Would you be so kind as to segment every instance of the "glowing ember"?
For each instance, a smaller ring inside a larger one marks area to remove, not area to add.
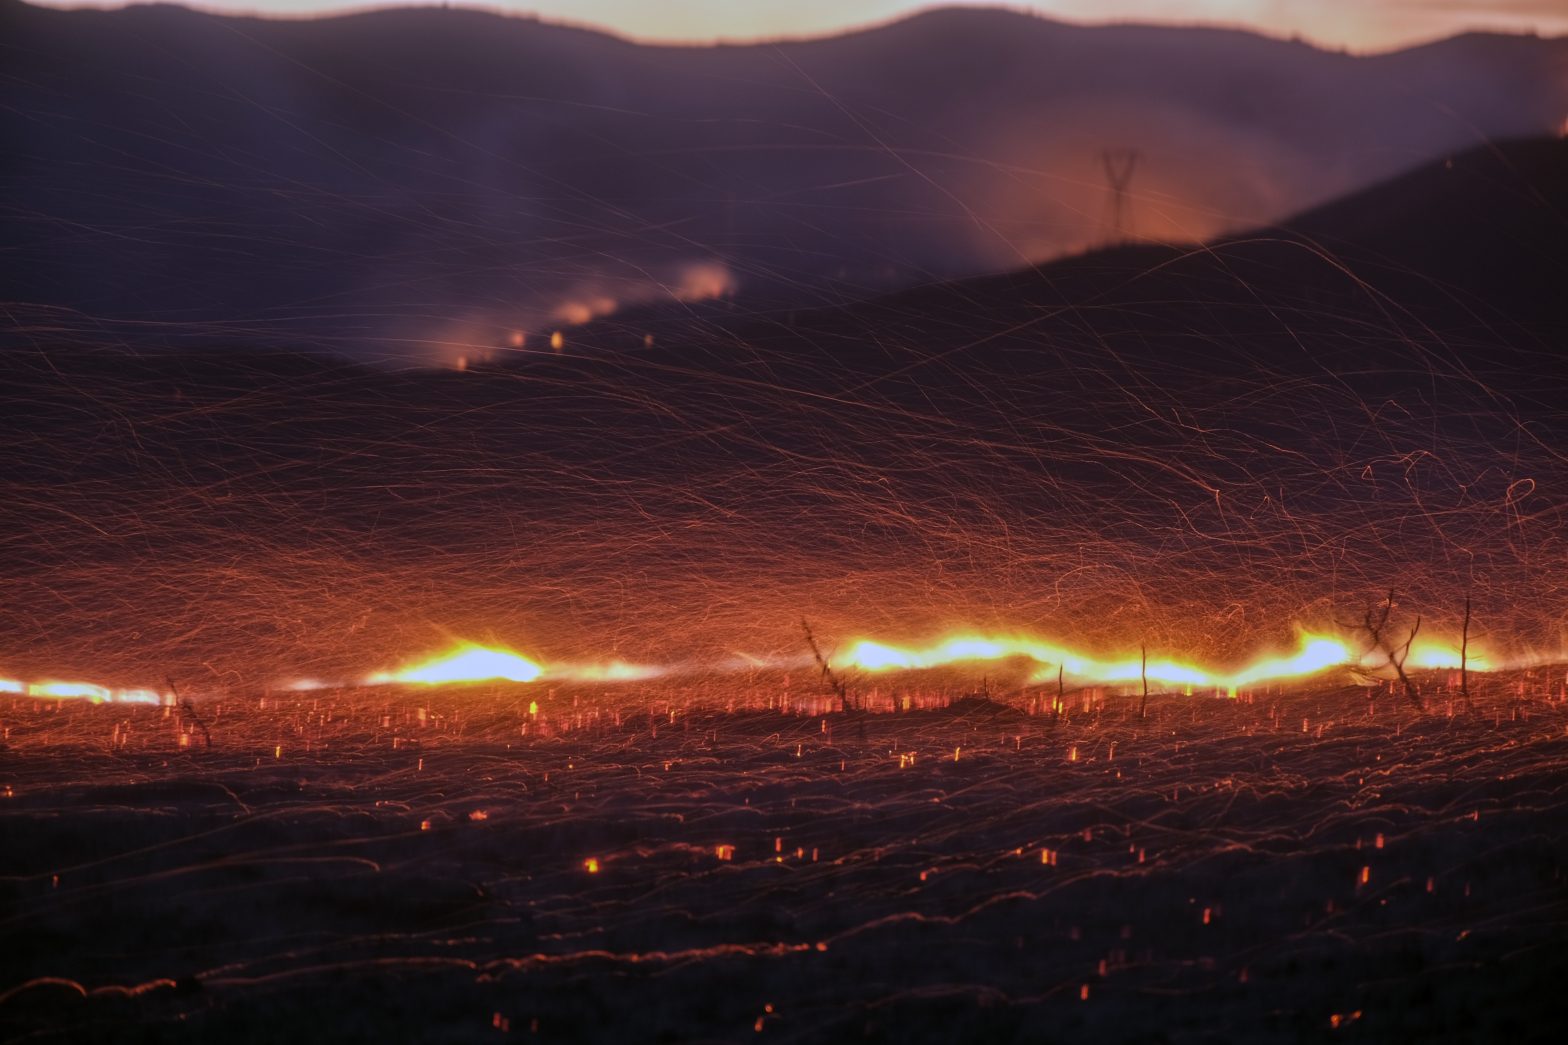
[[[371,676],[369,680],[372,684],[393,683],[412,683],[432,685],[501,680],[530,683],[541,676],[543,670],[539,665],[513,652],[470,645],[465,645],[450,653],[395,673],[383,673]]]

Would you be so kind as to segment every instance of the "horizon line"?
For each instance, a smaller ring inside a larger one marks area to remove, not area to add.
[[[230,10],[187,0],[14,0],[18,5],[66,13],[81,12],[110,13],[137,8],[175,8],[206,17],[274,22],[321,22],[394,12],[461,12],[596,34],[637,46],[684,49],[806,44],[869,33],[941,12],[999,13],[1072,29],[1141,29],[1228,32],[1355,57],[1374,57],[1410,51],[1469,36],[1497,36],[1548,41],[1568,40],[1568,31],[1554,35],[1534,29],[1493,28],[1479,23],[1459,30],[1411,38],[1393,45],[1362,48],[1321,39],[1299,32],[1279,32],[1248,23],[1198,19],[1162,21],[1134,18],[1089,21],[1048,14],[1022,5],[994,2],[972,4],[939,0],[894,15],[812,32],[736,37],[679,38],[641,35],[605,24],[507,8],[476,0],[421,0],[405,3],[348,0],[327,10],[274,13],[258,9]]]

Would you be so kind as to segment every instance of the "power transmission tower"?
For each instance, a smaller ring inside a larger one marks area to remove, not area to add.
[[[1128,189],[1140,156],[1139,151],[1134,149],[1105,149],[1100,152],[1110,194],[1110,224],[1113,244],[1125,242],[1128,211]]]

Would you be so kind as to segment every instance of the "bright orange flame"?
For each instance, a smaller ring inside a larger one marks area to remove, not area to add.
[[[1294,656],[1283,658],[1265,658],[1255,662],[1226,680],[1226,684],[1233,689],[1266,680],[1273,680],[1311,675],[1329,668],[1348,664],[1354,659],[1344,643],[1334,638],[1303,634],[1301,648]]]
[[[663,675],[667,669],[649,665],[633,664],[618,660],[613,660],[603,664],[573,665],[562,666],[550,669],[550,677],[582,682],[624,682],[649,680]]]
[[[1412,644],[1406,665],[1412,669],[1458,669],[1461,665],[1461,654],[1457,644],[1449,645],[1433,640],[1419,640]],[[1486,671],[1491,669],[1491,660],[1485,653],[1480,651],[1471,642],[1464,658],[1468,670]]]
[[[30,696],[68,699],[77,698],[85,698],[97,702],[106,702],[112,699],[111,691],[107,688],[96,684],[75,682],[47,682],[30,684],[26,690]]]
[[[453,683],[501,680],[529,682],[538,678],[544,671],[539,665],[513,652],[471,645],[464,645],[444,655],[394,673],[378,673],[367,680],[374,684],[395,682],[434,685]]]
[[[1307,676],[1334,666],[1352,663],[1355,659],[1344,643],[1331,637],[1303,634],[1299,651],[1288,657],[1261,657],[1239,671],[1228,674],[1169,659],[1151,659],[1145,664],[1141,656],[1105,661],[1030,637],[991,637],[968,635],[953,636],[925,649],[905,649],[869,640],[858,641],[850,650],[847,664],[869,671],[904,670],[936,667],[966,661],[1024,657],[1043,665],[1035,681],[1045,681],[1059,667],[1079,681],[1102,683],[1132,683],[1146,677],[1152,682],[1169,685],[1227,688],[1231,690],[1265,680]]]
[[[52,681],[27,684],[0,679],[0,692],[9,692],[47,699],[87,699],[94,703],[115,703],[162,704],[166,702],[163,694],[153,690],[141,688],[126,688],[116,689],[93,683]]]
[[[1029,636],[988,636],[969,634],[951,636],[925,648],[904,648],[863,638],[851,645],[845,664],[870,672],[927,669],[969,661],[988,661],[1016,657],[1031,659],[1041,666],[1032,681],[1038,683],[1053,681],[1058,667],[1079,683],[1132,684],[1144,678],[1162,685],[1227,689],[1233,696],[1238,689],[1265,682],[1304,678],[1335,667],[1358,666],[1375,674],[1387,668],[1387,655],[1379,650],[1359,652],[1355,640],[1302,631],[1297,652],[1287,655],[1261,655],[1235,671],[1218,670],[1179,661],[1150,659],[1145,667],[1139,655],[1104,660]],[[1412,645],[1405,665],[1414,670],[1459,669],[1461,661],[1458,643],[1423,637]],[[1484,672],[1542,662],[1553,658],[1540,656],[1503,662],[1471,642],[1464,662],[1471,671]]]

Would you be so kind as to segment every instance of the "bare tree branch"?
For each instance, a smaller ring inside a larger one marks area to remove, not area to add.
[[[1425,708],[1418,687],[1405,670],[1405,665],[1414,640],[1421,627],[1421,616],[1417,617],[1410,631],[1402,643],[1396,644],[1387,634],[1391,621],[1392,610],[1396,604],[1396,593],[1391,589],[1385,602],[1376,609],[1369,607],[1365,612],[1362,627],[1370,637],[1372,649],[1383,654],[1387,661],[1387,665],[1393,669],[1407,699],[1418,712],[1425,713]]]
[[[820,650],[808,622],[802,618],[801,623],[805,636],[814,658],[821,671],[821,675],[825,684],[840,698],[841,711],[847,712],[849,708],[846,685],[836,674]]]

